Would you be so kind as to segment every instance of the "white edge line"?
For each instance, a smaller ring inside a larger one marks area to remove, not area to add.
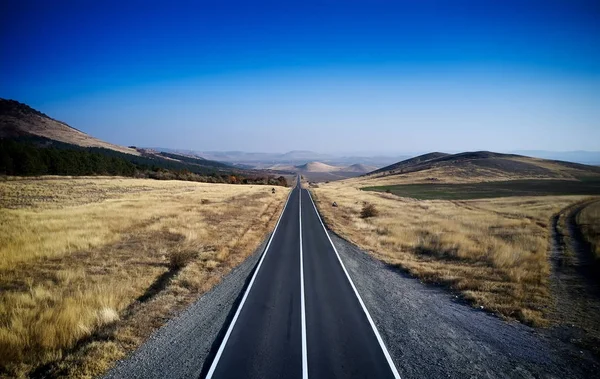
[[[299,214],[300,236],[300,277],[301,299],[301,317],[302,351],[302,375],[303,379],[308,379],[307,347],[306,328],[305,296],[304,289],[304,281],[303,258],[302,235],[302,219],[301,208],[302,188],[300,185],[299,204]]]
[[[265,249],[248,286],[241,301],[225,335],[223,339],[206,377],[206,379],[211,379],[218,364],[220,358],[222,354],[233,329],[250,291],[270,246],[278,228],[280,222],[284,214],[293,191],[293,188],[288,197],[272,234]]]
[[[325,227],[323,222],[310,193],[311,192],[307,190],[308,193],[316,213],[331,245],[332,246],[341,265],[351,285],[368,320],[384,354],[388,363],[393,374],[396,379],[401,379],[396,367],[375,325],[366,307],[341,259],[339,254],[328,233]]]

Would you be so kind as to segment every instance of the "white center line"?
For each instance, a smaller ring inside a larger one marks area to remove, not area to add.
[[[302,375],[303,379],[308,379],[307,349],[306,326],[305,298],[304,289],[303,255],[302,230],[302,216],[301,209],[302,188],[300,183],[299,190],[299,220],[300,242],[300,275],[301,297],[301,324],[302,346]]]

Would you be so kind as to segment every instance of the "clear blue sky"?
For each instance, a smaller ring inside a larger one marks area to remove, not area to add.
[[[0,6],[0,97],[17,99],[93,135],[117,144],[210,150],[282,151],[301,149],[329,152],[375,151],[390,152],[539,149],[554,150],[600,150],[600,1],[555,1],[416,1],[230,2],[126,1],[48,1],[6,0]]]

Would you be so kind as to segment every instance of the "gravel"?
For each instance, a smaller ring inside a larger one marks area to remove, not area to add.
[[[181,313],[155,332],[142,346],[126,359],[121,361],[106,374],[105,378],[142,378],[146,379],[157,378],[197,378],[205,375],[216,352],[237,307],[253,271],[267,243],[268,237],[256,251],[239,266],[226,275],[220,283]]]
[[[552,337],[549,332],[531,328],[517,322],[508,322],[484,311],[472,308],[446,289],[424,284],[400,270],[375,259],[348,242],[329,232],[332,239],[361,296],[381,334],[402,378],[587,378],[600,377],[600,363],[588,352],[579,350],[575,346]]]
[[[531,328],[517,322],[507,322],[482,310],[472,308],[446,289],[424,284],[400,270],[377,260],[350,243],[329,232],[334,243],[377,327],[393,359],[402,378],[600,378],[600,363],[588,352],[579,350],[572,344],[560,340],[543,330]],[[222,282],[156,332],[137,350],[107,373],[106,378],[196,378],[204,376],[230,321],[267,241],[266,239],[256,252],[224,278]]]

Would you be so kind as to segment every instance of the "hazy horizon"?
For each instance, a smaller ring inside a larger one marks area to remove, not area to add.
[[[2,61],[0,97],[18,100],[92,135],[112,143],[204,151],[286,152],[299,149],[339,155],[369,151],[381,154],[440,151],[449,152],[484,150],[507,152],[523,150],[570,151],[597,151],[600,131],[600,3],[593,1],[497,1],[423,2],[328,2],[299,4],[214,2],[176,2],[161,6],[131,2],[105,2],[98,4],[69,1],[25,1],[3,5],[0,47],[7,58]]]

